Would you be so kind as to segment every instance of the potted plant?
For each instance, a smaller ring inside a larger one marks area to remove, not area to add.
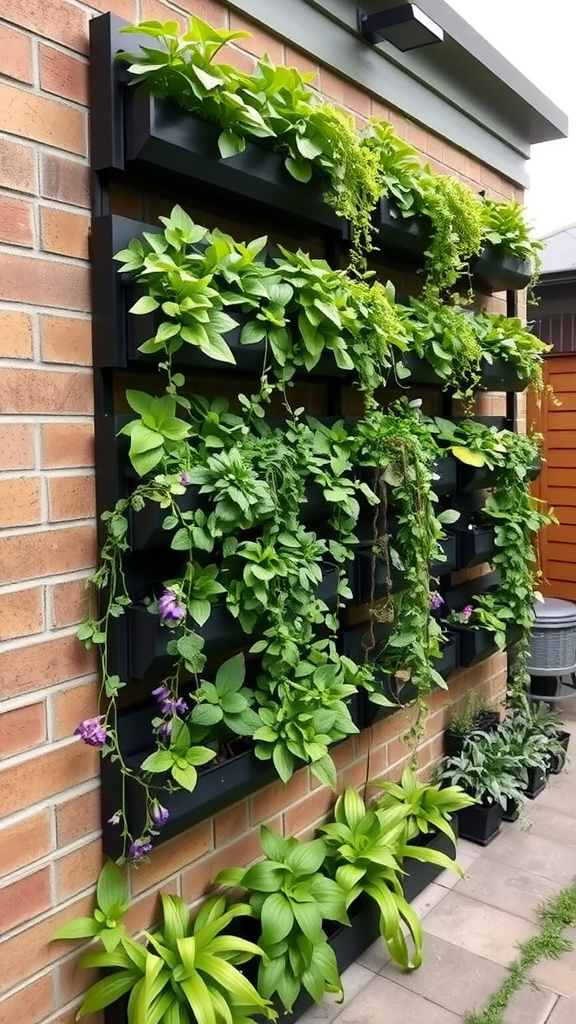
[[[492,700],[474,690],[458,707],[452,707],[450,720],[444,736],[445,740],[445,754],[450,757],[461,755],[465,739],[476,733],[488,733],[497,728],[500,722],[500,716]]]
[[[460,755],[447,758],[442,763],[437,777],[437,781],[459,786],[477,802],[459,812],[459,832],[461,836],[481,845],[486,845],[494,839],[499,832],[503,809],[509,800],[521,800],[522,795],[513,757],[498,730],[491,733],[466,737]]]
[[[490,286],[493,291],[522,289],[529,285],[533,288],[540,273],[543,244],[532,235],[524,217],[525,208],[515,199],[505,201],[492,199],[484,196],[482,202],[484,244],[477,258],[470,263],[472,272]]]

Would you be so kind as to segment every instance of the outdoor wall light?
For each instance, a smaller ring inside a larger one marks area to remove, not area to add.
[[[416,4],[408,3],[382,12],[367,15],[362,9],[358,8],[358,29],[363,38],[372,43],[387,41],[403,52],[427,45],[444,41],[444,33],[441,27],[430,18]]]

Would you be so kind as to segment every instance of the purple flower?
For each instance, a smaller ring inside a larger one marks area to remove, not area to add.
[[[167,589],[158,600],[157,605],[159,613],[161,617],[162,623],[177,623],[186,616],[186,609],[179,604],[177,596],[172,590]]]
[[[445,603],[444,600],[438,591],[436,591],[431,593],[430,598],[430,606],[431,610],[438,610]]]
[[[173,698],[168,687],[165,684],[152,691],[152,695],[161,704],[161,711],[163,715],[174,714],[186,714],[188,710],[188,706],[186,702],[183,698]]]
[[[137,861],[147,856],[147,854],[152,850],[152,844],[149,839],[149,837],[141,837],[131,842],[128,853],[128,859],[132,861]]]
[[[466,620],[470,618],[473,613],[474,609],[472,605],[468,605],[463,608],[462,613]]]
[[[169,820],[170,814],[168,810],[159,803],[159,801],[155,800],[152,806],[151,815],[156,826],[161,827]]]
[[[117,811],[108,819],[108,823],[114,826],[119,826],[122,816],[121,811]]]
[[[97,716],[80,722],[74,731],[74,734],[79,736],[86,744],[97,748],[101,748],[106,744],[108,737],[106,729],[101,723],[103,716]]]
[[[181,472],[179,476],[179,482],[181,485],[186,487],[190,485],[191,481],[189,474],[185,472]]]
[[[169,740],[171,736],[172,732],[172,720],[161,723],[157,730],[158,734],[161,738],[165,740]]]

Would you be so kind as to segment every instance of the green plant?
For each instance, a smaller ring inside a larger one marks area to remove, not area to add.
[[[426,167],[427,172],[423,177],[421,187],[422,197],[421,204],[423,211],[431,220],[433,227],[426,255],[426,278],[424,293],[428,301],[440,297],[455,285],[462,275],[471,256],[480,251],[484,229],[482,201],[473,192],[452,176],[434,174]]]
[[[524,217],[525,209],[515,198],[505,201],[484,197],[482,201],[484,228],[484,238],[507,256],[529,263],[531,275],[529,287],[531,291],[536,285],[541,272],[543,243],[532,235]]]
[[[370,782],[369,785],[382,791],[382,795],[377,800],[375,806],[378,810],[385,811],[390,808],[402,808],[406,825],[406,839],[409,843],[420,835],[436,831],[442,832],[456,845],[456,837],[449,822],[452,815],[459,810],[474,803],[474,799],[457,786],[444,787],[431,783],[420,783],[414,770],[408,767],[404,769],[400,783],[379,780]]]
[[[73,921],[59,929],[51,938],[57,940],[92,937],[102,943],[103,951],[85,953],[80,962],[82,967],[106,969],[106,975],[89,988],[77,1014],[77,1019],[106,1007],[128,994],[127,1024],[140,1024],[144,1021],[155,1021],[159,1024],[245,1024],[260,1015],[273,1021],[277,1015],[271,1005],[244,976],[237,966],[264,954],[259,946],[230,932],[230,924],[240,917],[254,916],[249,905],[238,903],[228,907],[223,896],[205,902],[192,921],[187,907],[181,897],[161,894],[162,922],[154,932],[145,932],[145,945],[128,936],[120,920],[129,905],[125,883],[118,869],[110,861],[101,872],[97,889],[97,907],[92,918]]]
[[[499,730],[493,732],[465,737],[461,754],[443,760],[437,774],[437,781],[459,786],[476,801],[484,806],[498,804],[505,809],[509,801],[522,802],[521,782],[516,765],[516,760]]]
[[[505,434],[494,426],[490,426],[471,419],[466,419],[458,423],[439,417],[435,417],[427,423],[430,429],[441,445],[446,447],[460,462],[476,467],[486,466],[490,470],[505,464],[507,450],[504,442]]]
[[[480,382],[482,351],[476,333],[473,314],[451,305],[443,304],[431,294],[422,299],[410,298],[410,309],[406,311],[406,327],[411,339],[410,347],[418,357],[429,363],[438,377],[456,398],[463,400],[468,406],[472,403],[474,391]]]
[[[408,857],[438,864],[443,867],[454,867],[453,861],[440,852],[407,844],[409,824],[414,809],[401,800],[384,809],[373,806],[368,808],[355,789],[348,787],[335,804],[334,821],[321,827],[333,862],[334,877],[346,894],[346,906],[350,907],[362,894],[376,902],[380,916],[380,931],[392,958],[405,969],[417,968],[421,964],[422,932],[418,918],[404,897],[401,882],[403,858]],[[405,925],[414,947],[410,955],[404,932]]]
[[[216,884],[241,888],[250,893],[249,902],[261,925],[261,932],[258,942],[266,957],[259,966],[258,991],[268,999],[277,993],[286,1011],[290,1012],[302,986],[318,1004],[326,991],[344,996],[334,951],[328,943],[322,923],[326,920],[349,924],[345,906],[345,891],[322,872],[327,856],[327,847],[320,838],[303,843],[294,838],[284,838],[265,826],[261,826],[260,838],[265,858],[247,869],[227,868],[216,877]]]
[[[461,706],[451,709],[449,728],[452,733],[461,737],[465,737],[478,730],[482,730],[482,719],[487,715],[498,713],[494,701],[477,691],[472,691]]]
[[[522,322],[520,318],[486,313],[482,311],[474,314],[475,329],[485,362],[492,364],[495,358],[500,358],[513,366],[520,378],[528,381],[537,397],[541,396],[544,390],[543,377],[543,357],[551,348],[534,335]]]

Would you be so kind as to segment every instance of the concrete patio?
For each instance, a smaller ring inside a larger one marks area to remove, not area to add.
[[[537,909],[540,903],[571,883],[576,875],[576,760],[560,776],[551,776],[546,790],[526,807],[527,823],[503,824],[500,836],[485,849],[462,840],[458,845],[458,861],[467,875],[462,881],[452,872],[443,872],[413,904],[422,918],[425,933],[424,962],[420,969],[406,975],[390,961],[382,941],[374,943],[343,975],[346,998],[340,1006],[327,996],[321,1005],[311,1008],[301,1019],[304,1024],[430,1024],[460,1024],[466,1011],[480,1009],[506,976],[506,967],[516,955],[517,944],[537,933]],[[506,1024],[576,1024],[576,949],[553,961],[542,961],[512,1001],[504,1017]],[[564,727],[572,733],[571,752],[576,759],[576,709],[568,703],[563,711]],[[576,927],[566,933],[576,941]]]

